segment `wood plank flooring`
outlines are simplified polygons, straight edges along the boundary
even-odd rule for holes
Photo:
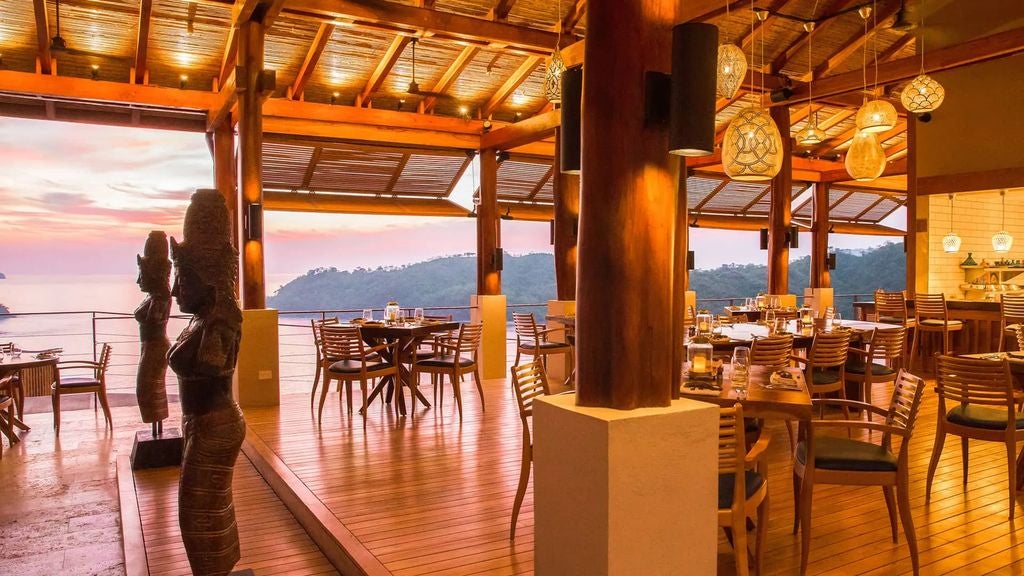
[[[268,576],[288,574],[303,575],[338,574],[247,459],[241,454],[236,465],[233,485],[234,497],[242,555],[235,569],[251,568],[255,574]],[[190,570],[178,527],[177,505],[178,467],[136,471],[135,485],[138,498],[150,575],[155,576],[189,575]]]
[[[247,411],[248,425],[387,569],[399,576],[532,574],[533,520],[532,483],[522,509],[515,542],[508,542],[509,519],[519,471],[521,431],[510,387],[503,381],[484,382],[486,412],[482,412],[476,391],[466,385],[462,423],[448,391],[443,407],[416,407],[415,418],[397,418],[379,402],[371,406],[365,431],[361,417],[341,412],[338,393],[331,391],[320,427],[310,410],[308,395],[285,395],[281,407]],[[1009,523],[1005,452],[1001,444],[971,443],[969,482],[963,487],[958,440],[950,436],[938,468],[930,504],[924,498],[925,475],[932,448],[936,414],[935,394],[928,388],[911,447],[911,497],[923,574],[1024,574],[1024,540],[1014,531],[1021,519]],[[902,530],[893,544],[881,489],[818,485],[814,496],[809,574],[910,575],[909,553]],[[768,424],[773,443],[770,452],[771,515],[763,574],[787,575],[799,573],[799,537],[792,535],[792,486],[787,434],[779,422]],[[733,553],[723,536],[719,542],[719,574],[733,574]],[[876,404],[887,403],[890,389],[879,386],[874,392]],[[1017,496],[1018,518],[1024,515]]]

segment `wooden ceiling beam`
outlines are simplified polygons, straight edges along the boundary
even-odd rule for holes
[[[825,131],[829,129],[848,118],[856,113],[856,109],[842,109],[819,123],[819,129]]]
[[[45,74],[51,74],[53,71],[51,60],[50,45],[50,36],[48,24],[48,14],[45,0],[33,0],[33,5],[37,44],[37,61],[40,71]]]
[[[326,193],[306,193],[273,191],[265,190],[263,197],[263,209],[276,211],[361,214],[418,216],[437,216],[466,217],[469,211],[445,199],[427,198],[400,198],[365,195]]]
[[[394,188],[400,179],[412,155],[406,152],[402,157],[396,166],[393,174],[386,188],[385,194],[390,195],[394,194],[395,192]]]
[[[541,178],[528,195],[527,200],[532,201],[536,196],[544,187],[547,183],[552,177],[554,173],[554,164],[547,170],[542,178]]]
[[[317,145],[313,150],[301,185],[303,189],[309,189],[312,179],[315,174],[316,168],[322,155],[323,147]]]
[[[404,50],[411,40],[411,37],[399,34],[393,39],[368,79],[359,96],[358,102],[365,106],[370,102],[373,93],[379,91],[384,81],[402,54]]]
[[[905,48],[916,41],[914,34],[906,34],[899,39],[878,55],[878,59],[880,63],[887,62],[891,60]]]
[[[802,32],[795,40],[772,61],[769,69],[773,72],[777,72],[781,70],[802,50],[806,47],[812,35],[806,32]],[[860,0],[836,0],[824,13],[835,14],[850,7]],[[833,27],[840,18],[830,18],[817,25],[813,33],[820,37],[826,33]]]
[[[553,135],[556,128],[560,126],[560,110],[553,110],[534,116],[516,123],[511,124],[499,129],[493,129],[480,137],[480,149],[492,149],[507,150],[538,141]]]
[[[418,130],[444,132],[460,135],[470,135],[478,139],[483,132],[483,121],[441,116],[425,116],[411,112],[377,109],[369,109],[309,102],[299,102],[278,98],[271,98],[263,104],[263,115],[285,118],[377,126],[391,129],[413,131]],[[476,149],[478,144],[466,148]]]
[[[746,94],[746,92],[742,90],[738,90],[736,94],[731,98],[720,98],[716,100],[716,115],[743,98]]]
[[[503,22],[507,20],[508,15],[517,0],[497,0],[495,5],[488,14],[488,19],[494,21],[499,21]]]
[[[153,0],[140,0],[136,44],[136,48],[134,58],[134,68],[133,81],[138,84],[144,84],[147,76],[147,63],[148,45],[150,25],[152,12]]]
[[[879,30],[888,26],[901,6],[900,2],[891,2],[881,7],[875,15],[873,15],[866,34],[861,30],[841,46],[820,65],[813,70],[813,79],[819,79],[838,68],[867,43]],[[812,79],[805,76],[801,79],[806,82]]]
[[[925,72],[931,74],[950,69],[1024,52],[1024,27],[1001,32],[955,45],[930,51],[925,63]],[[894,83],[910,79],[918,75],[921,70],[920,58],[915,55],[878,64],[878,85]],[[862,89],[862,72],[857,70],[828,77],[814,83],[814,92],[816,97],[824,98]],[[786,101],[765,105],[789,105],[807,100],[808,96],[807,85],[794,87],[792,96]]]
[[[723,189],[732,181],[728,177],[723,177],[719,184],[703,199],[699,203],[688,211],[692,213],[698,213]]]
[[[219,86],[219,90],[217,94],[217,103],[208,111],[207,127],[207,131],[212,131],[226,123],[230,126],[230,114],[237,102],[238,98],[238,93],[236,90],[236,76],[233,70],[223,85]]]
[[[168,108],[175,108],[206,111],[217,103],[217,93],[165,87],[134,85],[122,82],[117,82],[22,72],[7,70],[0,70],[0,92],[37,97],[47,97],[77,100],[118,103]]]
[[[232,6],[231,24],[222,57],[220,71],[217,77],[219,86],[226,83],[237,62],[237,33],[240,25],[251,20],[256,19],[263,23],[268,30],[283,9],[285,0],[236,0]]]
[[[568,11],[561,20],[560,25],[562,33],[571,34],[577,26],[581,19],[585,16],[588,0],[575,0],[570,7]]]
[[[757,231],[768,226],[768,217],[732,215],[701,214],[698,219],[700,227],[713,229],[736,230]],[[834,222],[830,224],[830,229],[833,233],[846,234],[892,236],[902,236],[906,233],[897,229],[877,224],[849,222]],[[794,218],[794,223],[803,222],[809,225],[808,221]]]
[[[557,41],[557,35],[553,32],[419,7],[389,2],[369,2],[358,0],[289,0],[284,11],[299,16],[343,20],[355,26],[366,26],[411,35],[420,35],[428,33],[436,37],[467,41],[481,44],[514,48],[538,54],[548,54]]]
[[[745,52],[750,48],[759,31],[763,33],[770,24],[778,20],[778,17],[770,16],[763,21],[755,20],[753,24],[753,28],[751,32],[746,31],[742,36],[737,37],[734,43],[738,45]],[[765,8],[774,13],[783,11],[796,0],[774,0]]]
[[[325,22],[320,25],[290,90],[291,99],[299,100],[303,94],[304,88],[310,79],[328,42],[332,36],[335,26]]]
[[[903,153],[907,152],[908,139],[904,139],[904,140],[885,149],[885,152],[889,161],[893,160]]]
[[[900,159],[888,162],[886,167],[881,176],[881,177],[906,174],[907,172],[907,160],[905,157]],[[821,182],[842,182],[852,180],[849,174],[844,168],[820,173]]]
[[[489,118],[537,68],[541,63],[544,58],[537,56],[529,56],[496,91],[487,102],[481,110],[481,117],[485,118]]]
[[[277,116],[264,116],[263,123],[264,134],[302,137],[385,145],[389,144],[427,148],[458,149],[475,149],[479,142],[479,136],[434,130],[398,129],[394,127],[367,124],[338,122],[315,119],[289,118]]]
[[[430,92],[443,94],[447,92],[479,52],[480,48],[476,46],[468,46],[463,48],[460,53],[444,73]],[[426,97],[423,101],[423,108],[425,113],[431,113],[434,109],[437,100],[436,96],[431,95]]]
[[[825,105],[817,103],[812,106],[799,106],[795,112],[791,112],[790,124],[792,126],[805,119],[812,113],[818,112]]]

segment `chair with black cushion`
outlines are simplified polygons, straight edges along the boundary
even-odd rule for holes
[[[448,376],[452,385],[461,421],[462,415],[461,379],[464,374],[471,374],[480,397],[482,412],[484,408],[484,397],[479,373],[478,352],[483,330],[483,323],[461,324],[456,341],[440,341],[437,356],[414,362],[412,366],[411,386],[416,387],[420,373],[427,373],[438,376],[437,383],[442,389],[438,396],[443,397],[444,376]]]
[[[925,334],[935,334],[940,335],[942,341],[941,354],[951,354],[951,333],[963,330],[963,322],[949,319],[947,304],[944,294],[928,294],[918,293],[915,297],[915,320],[916,326],[913,336],[908,366],[912,367],[923,338]]]
[[[1005,351],[1005,338],[1008,336],[1014,337],[1017,333],[1019,328],[1024,327],[1024,294],[1003,294],[1000,303],[1000,326],[1001,330],[998,351]],[[1017,347],[1024,352],[1024,348]]]
[[[899,372],[904,366],[906,335],[906,327],[895,327],[875,330],[864,348],[849,347],[850,358],[845,365],[845,377],[848,382],[854,382],[861,387],[860,401],[872,404],[872,392],[874,384],[895,382]]]
[[[909,311],[905,292],[901,291],[890,292],[880,289],[875,291],[875,320],[880,323],[900,325],[907,329],[908,340],[905,348],[909,349],[916,325],[916,319]]]
[[[352,412],[352,383],[359,380],[363,399],[363,423],[366,427],[367,388],[370,379],[391,376],[395,382],[399,382],[399,371],[397,365],[386,361],[377,353],[394,347],[396,343],[386,343],[370,347],[365,344],[359,327],[330,324],[321,325],[321,359],[323,380],[318,411],[318,423],[322,422],[322,413],[331,380],[337,380],[344,385],[348,413]]]
[[[820,484],[854,485],[858,486],[881,485],[888,512],[893,543],[898,543],[897,506],[908,545],[914,574],[919,570],[918,550],[909,497],[909,447],[925,384],[921,378],[901,370],[896,380],[888,410],[858,401],[827,399],[814,399],[815,404],[833,404],[865,410],[884,417],[884,422],[853,420],[813,420],[809,427],[811,436],[802,438],[794,452],[793,479],[795,513],[794,530],[801,529],[801,574],[806,573],[811,537],[811,509],[814,486]],[[817,433],[830,428],[857,429],[882,432],[879,443]],[[893,437],[901,438],[897,452],[893,449]]]
[[[335,317],[318,320],[311,320],[311,325],[316,355],[315,373],[313,383],[310,402],[312,410],[316,396],[317,388],[320,381],[323,362],[322,353],[322,346],[321,327],[324,325],[335,325],[339,324],[339,319]]]
[[[60,432],[60,402],[61,396],[72,394],[87,393],[93,393],[95,402],[94,410],[97,404],[102,407],[106,425],[113,429],[111,414],[106,394],[105,374],[109,366],[112,349],[109,344],[103,343],[96,361],[72,360],[58,362],[59,380],[51,384],[51,399],[53,408],[54,428],[58,436]]]
[[[1016,443],[1024,441],[1024,413],[1018,411],[1018,404],[1024,396],[1014,390],[1008,362],[941,355],[937,357],[936,389],[938,400],[936,434],[926,480],[926,503],[930,500],[932,482],[947,434],[960,435],[963,472],[963,485],[967,486],[969,459],[968,443],[969,439],[1004,443],[1007,461],[1009,489],[1009,517],[1012,522],[1015,515],[1017,482],[1016,473]]]
[[[811,395],[820,397],[828,393],[837,392],[845,400],[845,366],[847,361],[850,336],[850,330],[835,330],[831,332],[821,332],[815,335],[809,352],[806,358],[792,355],[791,359],[803,367],[806,382]],[[849,420],[849,411],[844,408],[845,417]]]
[[[748,452],[744,429],[742,404],[737,404],[732,407],[720,409],[718,453],[718,525],[726,530],[733,547],[736,561],[736,573],[741,576],[749,575],[748,542],[747,528],[749,519],[756,519],[754,563],[758,573],[763,573],[763,557],[769,510],[769,495],[767,477],[763,467],[755,471],[754,466],[762,457],[768,447],[769,437],[764,435]]]
[[[514,365],[519,365],[521,357],[524,353],[540,359],[547,365],[547,356],[554,354],[567,354],[570,368],[567,372],[571,373],[575,358],[572,345],[565,342],[552,341],[547,338],[553,334],[559,332],[566,333],[565,328],[547,329],[542,325],[537,324],[532,313],[513,313],[513,318],[517,339],[517,352]]]
[[[510,535],[510,540],[514,540],[517,520],[529,481],[532,464],[532,440],[531,427],[533,402],[538,397],[548,394],[549,390],[545,371],[542,363],[537,357],[530,362],[520,366],[511,367],[512,384],[522,425],[522,451],[520,475],[512,512]]]

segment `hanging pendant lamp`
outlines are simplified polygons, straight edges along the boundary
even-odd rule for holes
[[[886,163],[886,155],[875,133],[860,131],[855,136],[845,158],[845,165],[848,173],[855,181],[871,181],[881,176],[885,169]]]
[[[865,98],[864,103],[857,113],[856,118],[856,126],[859,131],[874,132],[872,133],[883,132],[893,129],[898,121],[898,115],[894,106],[887,101],[875,98],[869,101],[867,97],[866,62],[868,28],[868,19],[874,12],[871,6],[863,6],[858,11],[864,22],[864,53],[863,64],[864,70]],[[875,62],[875,88],[877,91],[877,77],[878,73],[877,50],[873,50]]]
[[[561,101],[561,78],[562,74],[565,70],[565,65],[560,51],[561,23],[559,23],[556,45],[550,57],[545,71],[544,82],[544,93],[547,100],[553,104],[559,104]],[[558,5],[558,14],[561,15],[561,2],[559,0]]]
[[[920,74],[911,81],[904,89],[901,94],[901,102],[908,112],[920,114],[933,111],[941,105],[944,99],[945,91],[942,85],[925,73],[924,62],[925,49],[924,40],[924,12],[923,5],[921,11],[922,16],[918,38],[921,58]]]
[[[813,32],[816,24],[813,21],[804,23],[804,29],[808,34],[808,72],[809,78],[808,83],[809,97],[807,106],[808,108],[808,115],[805,127],[798,131],[794,137],[797,144],[805,146],[811,146],[819,144],[825,140],[826,134],[818,128],[817,119],[817,113],[813,109],[813,71],[812,67],[813,41]],[[812,19],[816,14],[812,13]],[[815,13],[817,5],[815,3]]]
[[[1002,204],[1001,230],[995,233],[992,237],[993,250],[998,253],[1005,253],[1009,251],[1013,244],[1013,237],[1005,228],[1005,190],[1000,192]]]
[[[945,253],[954,253],[958,252],[961,246],[961,239],[953,230],[953,194],[949,194],[950,208],[950,230],[942,239],[943,248]]]
[[[722,161],[725,173],[733,180],[744,181],[764,181],[772,179],[779,173],[783,162],[783,148],[781,135],[777,126],[767,110],[757,105],[742,109],[730,123],[725,133],[722,146]],[[757,18],[763,22],[767,16],[767,12],[755,11]],[[761,48],[763,61],[763,47],[764,41],[762,28]],[[753,20],[751,26],[753,34]]]
[[[717,61],[717,83],[716,90],[717,96],[721,98],[732,99],[738,91],[746,75],[748,68],[746,57],[741,48],[731,43],[726,35],[725,41],[718,46]],[[726,0],[726,22],[729,18],[730,0]]]

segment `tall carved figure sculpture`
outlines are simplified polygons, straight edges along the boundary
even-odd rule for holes
[[[215,190],[198,190],[193,195],[185,216],[183,241],[179,245],[172,237],[170,243],[175,269],[174,295],[181,311],[194,315],[171,348],[168,357],[170,367],[179,378],[184,448],[179,489],[179,522],[181,532],[193,575],[227,575],[240,557],[239,543],[232,498],[233,468],[245,434],[244,416],[232,396],[232,381],[240,340],[242,316],[235,297],[237,274],[237,253],[231,245],[228,213],[222,196]]]
[[[137,256],[139,270],[138,285],[147,296],[135,311],[135,317],[139,325],[141,352],[137,376],[137,397],[143,423],[152,423],[154,436],[162,430],[162,421],[168,417],[168,408],[165,379],[167,366],[167,353],[170,345],[166,331],[171,302],[170,277],[171,263],[168,257],[168,240],[164,231],[151,231],[147,239],[143,256]]]

